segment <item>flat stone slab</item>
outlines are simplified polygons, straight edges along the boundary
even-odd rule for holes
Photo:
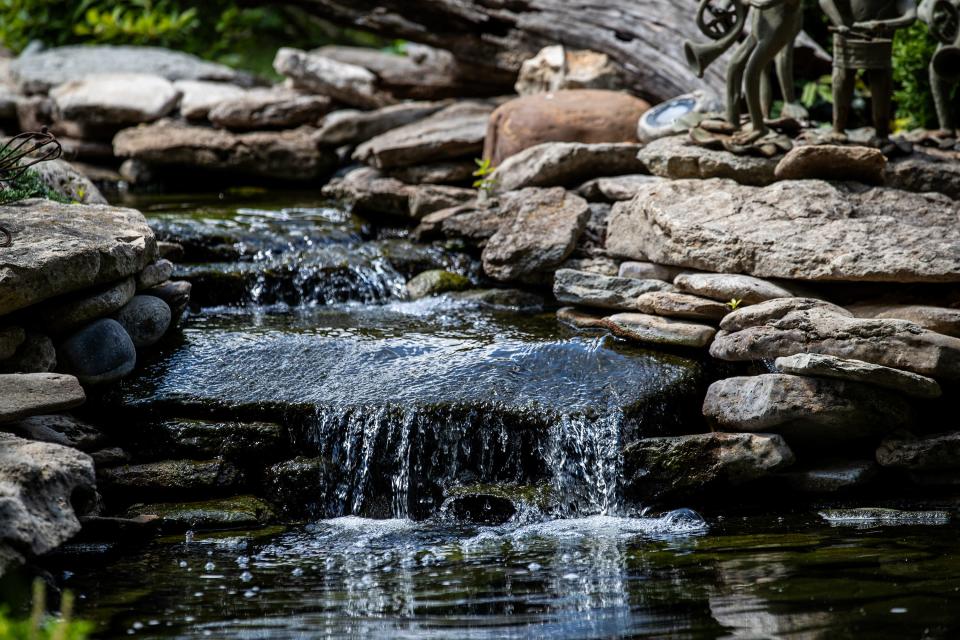
[[[645,260],[717,273],[739,273],[764,278],[780,278],[811,281],[936,282],[960,282],[960,204],[943,195],[930,193],[920,194],[877,187],[865,189],[813,180],[779,182],[767,187],[744,186],[728,180],[675,180],[643,187],[633,201],[616,203],[610,216],[606,244],[607,253],[624,259]]]
[[[794,454],[781,436],[772,434],[708,433],[684,436],[645,438],[627,446],[624,451],[625,479],[625,494],[640,501],[678,494],[689,495],[715,485],[735,486],[769,475],[794,463]]]
[[[899,319],[912,322],[926,329],[949,336],[960,337],[960,308],[953,308],[914,304],[859,304],[846,307],[857,317],[868,318]]]
[[[563,307],[557,311],[557,320],[576,328],[585,329],[606,329],[603,317],[584,312],[572,307]]]
[[[391,130],[370,140],[359,146],[353,156],[355,160],[366,163],[379,169],[389,169],[443,161],[460,158],[475,158],[481,156],[488,119],[493,109],[490,105],[478,102],[462,102],[451,106],[417,122]]]
[[[62,118],[84,124],[121,126],[155,121],[169,114],[177,105],[181,95],[172,83],[160,76],[141,74],[126,74],[109,73],[92,75],[57,86],[50,93]]]
[[[921,398],[938,398],[942,393],[940,385],[933,379],[913,373],[858,360],[848,359],[827,355],[805,353],[776,359],[775,366],[778,371],[789,374],[820,377],[859,382],[896,391],[911,396]]]
[[[318,146],[315,140],[316,129],[309,127],[278,131],[263,131],[240,133],[186,124],[170,120],[162,120],[151,124],[123,130],[116,135],[113,142],[115,154],[119,157],[136,159],[151,165],[201,169],[214,172],[237,172],[245,175],[283,180],[313,180],[327,176],[339,163],[334,151]]]
[[[653,183],[663,181],[661,177],[642,174],[635,174],[631,175],[609,176],[592,179],[579,186],[576,192],[589,201],[610,202],[624,201],[633,199],[641,187]]]
[[[191,80],[178,80],[173,83],[175,88],[182,94],[179,106],[180,115],[189,120],[205,120],[210,110],[220,102],[230,99],[235,99],[243,96],[248,92],[245,88],[226,83]]]
[[[813,442],[823,444],[881,435],[911,423],[912,415],[910,405],[901,397],[864,384],[847,381],[782,374],[767,374],[756,376],[735,377],[713,383],[709,388],[703,406],[703,415],[719,430],[743,432],[766,432],[782,434],[789,441]]]
[[[631,340],[644,343],[681,347],[702,348],[708,346],[716,333],[716,329],[706,325],[675,320],[658,316],[639,313],[619,313],[604,319],[603,325],[616,335]]]
[[[139,272],[157,256],[156,240],[143,215],[136,210],[102,205],[69,205],[41,199],[31,199],[12,205],[0,206],[0,218],[12,235],[12,246],[0,249],[0,315],[30,306],[53,297],[94,286],[118,281]]]
[[[118,491],[130,491],[140,495],[149,494],[165,494],[203,490],[213,491],[226,489],[239,484],[242,478],[241,472],[231,464],[222,460],[167,460],[155,462],[125,465],[98,470],[98,480],[105,488]]]
[[[662,280],[666,282],[672,283],[679,274],[684,272],[682,268],[675,267],[643,261],[625,261],[620,264],[618,270],[618,275],[623,278],[652,279]]]
[[[794,297],[793,293],[783,287],[762,279],[738,274],[694,273],[680,273],[673,281],[675,285],[680,291],[705,297],[724,302],[738,300],[743,304],[754,304],[772,299]]]
[[[85,402],[86,396],[77,378],[69,375],[50,373],[35,373],[31,374],[0,374],[0,424],[17,421],[31,416],[66,410],[79,406]]]
[[[689,294],[665,291],[645,293],[635,300],[635,307],[639,312],[668,317],[696,320],[711,322],[718,322],[732,310],[728,305],[712,300]]]
[[[361,66],[335,60],[326,56],[291,48],[283,47],[278,50],[273,65],[276,72],[292,80],[296,88],[309,92],[328,96],[348,105],[366,109],[374,109],[397,102],[389,93],[380,89],[377,75]]]
[[[498,167],[491,177],[498,193],[529,187],[552,187],[556,186],[573,187],[592,176],[627,174],[642,171],[644,167],[636,157],[643,145],[626,143],[614,144],[585,144],[573,142],[552,142],[538,145],[524,150],[508,158]]]
[[[945,525],[951,523],[951,514],[947,511],[932,510],[928,511],[911,511],[886,508],[871,508],[830,509],[822,511],[817,514],[832,525],[861,527],[871,527],[879,525],[890,526],[925,525]]]
[[[734,180],[740,184],[761,186],[773,183],[776,179],[774,175],[778,160],[764,158],[736,155],[726,151],[708,149],[692,143],[686,135],[663,137],[647,144],[637,157],[653,175],[674,180],[683,179],[702,179],[720,178]]]
[[[163,530],[226,529],[255,528],[271,521],[274,515],[270,506],[260,499],[251,495],[243,495],[226,498],[196,502],[182,502],[147,504],[136,504],[129,508],[125,514],[126,518],[142,518],[155,516],[158,524]]]
[[[329,146],[357,145],[391,130],[411,124],[434,114],[450,105],[450,101],[420,102],[406,102],[371,111],[356,110],[352,109],[335,111],[326,115],[321,124],[317,138],[320,143]]]
[[[327,96],[307,95],[281,87],[277,88],[251,90],[238,97],[226,99],[211,107],[206,117],[215,126],[236,131],[295,128],[304,125],[316,125],[325,114],[331,110],[333,102]]]
[[[206,80],[226,82],[245,82],[247,77],[224,65],[208,62],[189,54],[157,47],[94,45],[59,47],[19,57],[10,64],[10,73],[21,92],[29,94],[45,93],[55,86],[98,73],[135,73],[156,75],[169,80]]]
[[[882,466],[917,471],[939,471],[960,469],[960,432],[955,431],[918,437],[908,432],[898,432],[883,440],[876,452],[876,459]]]
[[[960,380],[960,339],[929,331],[911,322],[888,319],[855,319],[848,311],[826,302],[802,298],[772,300],[735,311],[723,319],[721,329],[711,347],[711,355],[721,360],[744,361],[790,356],[800,353],[815,353],[863,361],[916,373],[933,379],[955,381]]]
[[[661,280],[649,279],[640,279],[608,276],[596,273],[569,269],[560,269],[555,274],[553,291],[555,296],[561,303],[605,309],[630,311],[637,309],[636,300],[643,294],[656,291],[673,291],[673,286]]]

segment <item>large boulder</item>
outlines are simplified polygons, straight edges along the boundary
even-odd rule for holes
[[[140,74],[111,74],[92,75],[57,86],[50,93],[62,118],[83,124],[121,126],[155,121],[169,114],[176,106],[180,98],[180,93],[171,82],[159,76]]]
[[[764,188],[744,186],[728,180],[674,180],[642,187],[633,201],[615,204],[608,226],[607,251],[617,257],[646,260],[708,271],[813,281],[960,282],[960,204],[938,194],[917,194],[882,188],[864,188],[813,180],[780,182]]]
[[[12,236],[12,246],[0,251],[0,315],[8,313],[66,293],[122,280],[140,271],[156,258],[156,240],[143,215],[135,210],[102,205],[69,205],[47,200],[33,199],[0,208],[0,215]]]
[[[37,53],[22,55],[10,64],[10,73],[21,92],[29,94],[46,92],[56,86],[102,72],[149,74],[160,76],[168,80],[206,80],[226,82],[248,83],[249,77],[224,65],[208,62],[188,54],[155,47],[97,45],[78,45],[50,49]]]
[[[25,557],[48,553],[80,531],[81,526],[73,502],[84,497],[91,499],[96,489],[93,461],[89,456],[74,449],[55,444],[29,441],[4,433],[0,433],[0,576],[7,569],[11,561],[22,561]]]
[[[364,67],[335,60],[325,56],[285,47],[278,50],[273,65],[275,70],[293,81],[294,86],[307,92],[329,96],[344,104],[367,109],[378,108],[397,102],[393,96],[379,88],[377,76]]]
[[[70,409],[85,403],[86,396],[77,379],[69,375],[50,373],[34,373],[32,374],[0,374],[0,424],[17,421],[30,416]]]
[[[627,143],[611,144],[545,143],[524,150],[505,160],[491,176],[495,190],[503,192],[516,190],[527,187],[552,187],[557,186],[574,187],[591,177],[634,173],[644,169],[636,158],[641,145]]]
[[[773,300],[738,310],[726,316],[720,325],[722,329],[711,346],[711,355],[722,360],[747,361],[795,355],[799,353],[816,353],[863,361],[909,371],[936,379],[960,382],[960,339],[931,332],[907,321],[887,319],[857,319],[841,308],[821,301],[800,298]]]
[[[488,119],[492,110],[491,106],[478,102],[465,102],[452,105],[428,117],[408,125],[397,128],[375,137],[358,147],[353,156],[355,160],[366,163],[379,169],[388,169],[462,158],[477,158],[481,152]]]
[[[627,277],[616,277],[570,269],[559,269],[555,275],[553,289],[554,295],[560,303],[614,310],[636,310],[638,298],[647,293],[657,291],[672,291],[673,287],[669,283],[654,279],[639,279]]]
[[[290,130],[236,133],[204,127],[194,126],[169,120],[120,131],[114,139],[114,151],[118,157],[135,159],[151,165],[221,172],[239,173],[248,176],[281,180],[300,181],[315,180],[326,176],[336,167],[338,160],[333,150],[320,147],[315,140],[316,129],[308,127]]]
[[[693,495],[706,488],[721,486],[734,486],[769,475],[794,463],[794,455],[781,436],[769,434],[723,433],[709,433],[685,436],[646,438],[628,445],[624,451],[625,481],[625,494],[632,499],[643,502],[669,497]]]
[[[428,117],[449,106],[449,102],[440,101],[436,102],[406,102],[371,111],[366,111],[351,109],[338,110],[328,114],[321,123],[317,138],[319,143],[328,146],[357,145],[365,142],[388,131],[408,125]]]
[[[708,390],[703,407],[704,416],[718,431],[769,432],[781,434],[790,441],[827,445],[832,442],[879,436],[901,427],[909,426],[912,415],[910,406],[903,397],[869,385],[850,381],[783,374],[767,374],[757,376],[735,377],[713,383]]]
[[[690,142],[686,136],[667,136],[646,144],[637,157],[652,175],[674,180],[685,179],[706,179],[717,178],[730,179],[742,184],[763,186],[773,183],[775,179],[776,160],[751,156],[738,155],[722,150],[711,150]]]
[[[543,281],[572,253],[589,220],[590,212],[588,204],[581,198],[560,188],[546,189],[531,188],[504,194],[500,199],[500,206],[507,216],[506,220],[489,240],[482,254],[483,268],[488,276],[501,281],[518,280],[536,282]]]
[[[649,107],[649,103],[625,93],[596,90],[572,90],[522,97],[511,101],[499,107],[490,118],[483,155],[498,167],[508,158],[526,149],[548,142],[577,142],[585,144],[614,143],[637,143],[636,128],[638,119]]]

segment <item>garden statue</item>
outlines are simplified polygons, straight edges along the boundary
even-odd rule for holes
[[[884,144],[889,140],[892,106],[893,76],[892,53],[892,36],[896,30],[911,25],[917,18],[916,0],[820,0],[820,4],[833,24],[834,38],[833,89],[834,112],[833,116],[834,132],[839,137],[845,137],[858,70],[868,71],[877,147]]]
[[[954,112],[955,107],[950,100],[950,87],[960,79],[960,0],[922,0],[919,10],[920,17],[929,27],[930,33],[941,43],[930,63],[929,71],[932,90],[934,95],[940,130],[937,137],[946,138],[956,138],[957,132],[956,116]]]

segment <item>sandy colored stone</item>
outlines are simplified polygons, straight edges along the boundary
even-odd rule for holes
[[[859,382],[896,391],[906,395],[921,398],[938,398],[942,393],[940,386],[935,380],[913,373],[857,360],[847,359],[826,355],[805,353],[775,359],[775,366],[778,371],[789,374],[821,377]]]
[[[682,293],[666,291],[644,293],[635,300],[635,308],[643,313],[669,317],[696,320],[710,322],[716,322],[720,320],[732,310],[725,304],[709,299]]]
[[[777,160],[735,154],[721,150],[712,150],[696,145],[689,141],[686,135],[679,135],[660,138],[645,145],[638,158],[652,175],[674,180],[685,179],[709,179],[716,178],[733,180],[740,184],[761,186],[774,183]]]
[[[792,292],[774,283],[758,278],[737,274],[693,273],[679,273],[673,281],[676,287],[681,291],[709,298],[723,302],[738,300],[743,304],[754,304],[772,299],[795,297]]]
[[[554,295],[560,303],[604,309],[623,310],[636,310],[636,300],[644,294],[654,291],[670,291],[674,288],[668,283],[654,279],[646,279],[624,278],[570,269],[561,269],[556,272],[554,280]]]
[[[885,181],[884,176],[887,162],[886,158],[879,149],[870,147],[838,145],[801,145],[793,148],[780,160],[775,169],[775,175],[778,180],[806,180],[813,179],[837,181],[849,180],[874,185],[883,185]]]
[[[86,396],[77,378],[69,375],[50,373],[34,373],[32,374],[0,374],[0,423],[13,422],[31,416],[71,409],[84,403]]]
[[[678,347],[701,348],[708,346],[716,333],[716,329],[706,325],[684,321],[674,320],[654,315],[638,313],[619,313],[604,319],[603,325],[616,335],[637,342]]]
[[[609,144],[588,144],[564,142],[553,142],[530,147],[506,159],[491,176],[496,191],[503,192],[529,187],[552,187],[557,186],[574,187],[590,177],[634,173],[644,168],[636,156],[642,145],[629,143]]]

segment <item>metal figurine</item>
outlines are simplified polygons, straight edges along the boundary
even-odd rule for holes
[[[861,69],[868,71],[873,109],[873,120],[878,144],[884,143],[889,139],[892,110],[893,72],[892,63],[892,36],[896,30],[911,25],[917,18],[916,0],[820,0],[820,4],[833,24],[834,38],[833,88],[834,104],[834,132],[839,136],[844,136],[849,119],[857,73]]]
[[[919,16],[928,25],[930,32],[940,43],[929,67],[930,80],[935,100],[940,130],[938,134],[943,137],[954,138],[957,134],[957,125],[954,112],[955,106],[950,103],[950,87],[960,80],[960,0],[923,0],[920,5]]]

